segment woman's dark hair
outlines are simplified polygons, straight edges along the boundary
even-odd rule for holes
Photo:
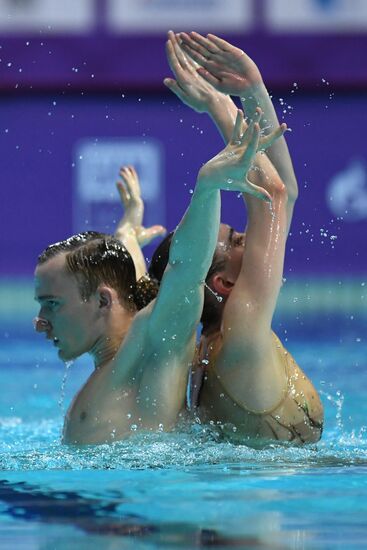
[[[157,282],[158,285],[160,285],[163,275],[169,260],[169,252],[172,239],[174,232],[171,232],[164,238],[155,251],[152,257],[148,272],[150,278]],[[218,299],[214,292],[209,289],[207,285],[204,287],[205,297],[201,321],[204,326],[212,321],[218,314]],[[216,250],[213,257],[212,262],[204,282],[208,283],[214,274],[223,270],[225,266],[225,257],[223,253]]]
[[[128,251],[120,241],[106,234],[90,231],[75,235],[65,240],[51,245],[44,250],[38,259],[38,265],[42,264],[61,253],[65,253],[65,269],[76,277],[82,298],[86,300],[95,292],[100,284],[107,284],[116,290],[120,303],[129,310],[142,309],[157,295],[158,286],[146,277],[142,277],[137,283],[134,263]]]
[[[153,254],[148,271],[150,278],[156,281],[160,285],[163,275],[169,260],[169,252],[172,239],[174,232],[172,231],[164,238],[158,246]]]
[[[169,260],[169,252],[172,239],[174,232],[171,232],[163,239],[153,254],[148,271],[150,278],[155,280],[159,284],[160,284],[165,270]],[[225,265],[225,258],[222,253],[215,251],[212,263],[210,267],[205,280],[207,282],[216,273],[224,269]]]

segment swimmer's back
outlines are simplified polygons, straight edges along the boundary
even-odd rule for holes
[[[212,422],[219,425],[224,434],[234,440],[240,441],[256,447],[270,442],[279,441],[292,442],[292,444],[304,444],[318,441],[321,437],[323,421],[323,408],[317,392],[311,382],[294,360],[291,354],[287,352],[277,336],[272,332],[271,337],[271,352],[273,360],[284,373],[284,387],[282,393],[274,404],[268,408],[254,410],[246,404],[240,395],[234,395],[227,387],[225,377],[218,374],[216,367],[217,358],[222,346],[222,336],[219,332],[210,342],[207,348],[202,343],[197,354],[195,372],[193,379],[200,378],[200,371],[204,368],[204,375],[198,399],[198,412],[203,421]],[[241,376],[246,376],[246,370],[242,369]],[[242,380],[240,386],[244,384]]]

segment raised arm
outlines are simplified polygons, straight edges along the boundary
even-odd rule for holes
[[[199,173],[195,190],[189,207],[173,236],[170,251],[169,262],[162,280],[158,296],[153,306],[150,318],[151,338],[157,338],[162,346],[162,336],[172,347],[190,339],[200,318],[202,307],[204,281],[212,260],[217,240],[220,220],[220,189],[249,193],[269,202],[269,194],[261,188],[249,182],[246,176],[257,150],[259,142],[260,130],[258,122],[251,122],[246,132],[242,136],[243,113],[239,110],[232,137],[225,149],[202,167]],[[260,119],[261,111],[256,115]]]
[[[175,78],[165,78],[164,83],[182,102],[194,110],[199,113],[205,113],[210,116],[220,132],[225,143],[227,143],[231,138],[238,110],[231,97],[218,91],[197,72],[198,65],[188,56],[183,51],[179,43],[178,38],[172,31],[169,31],[166,46],[166,52],[169,65]]]
[[[177,37],[171,30],[168,34],[168,40],[166,46],[167,60],[176,79],[166,78],[163,83],[184,103],[199,113],[206,113],[210,116],[217,127],[226,143],[230,140],[237,112],[237,108],[231,97],[220,92],[200,75],[197,69],[198,65],[188,56],[184,53]],[[280,136],[286,131],[286,125],[282,124],[273,131],[260,135],[260,150],[271,150]],[[266,169],[268,160],[265,156],[256,155],[254,164],[262,170]],[[256,117],[256,106],[250,118]],[[251,195],[244,195],[250,200]],[[243,129],[247,127],[246,122]]]
[[[144,203],[141,196],[139,180],[136,170],[133,166],[122,166],[119,173],[121,179],[116,184],[124,209],[124,214],[118,225],[115,232],[115,237],[121,241],[132,256],[136,271],[136,275],[137,281],[146,274],[147,270],[144,255],[140,249],[156,237],[164,235],[166,231],[163,226],[157,225],[147,228],[143,227]]]
[[[189,34],[180,33],[183,49],[200,67],[197,72],[221,93],[239,96],[248,119],[252,118],[256,107],[260,106],[264,114],[261,120],[261,132],[266,135],[279,125],[275,110],[264,83],[258,67],[246,53],[227,42],[211,34],[204,37],[197,33],[193,32]],[[298,187],[287,145],[284,137],[275,142],[267,151],[268,156],[286,186],[288,195],[287,212],[287,235],[291,222],[294,205],[298,195]]]
[[[238,245],[235,239],[229,243],[229,256],[235,255],[237,246],[243,246],[242,259],[235,277],[231,279],[233,272],[227,270],[214,276],[216,280],[212,280],[212,285],[217,292],[223,277],[226,284],[224,290],[231,288],[222,312],[221,323],[222,346],[216,360],[216,373],[220,378],[222,386],[235,402],[246,409],[253,411],[271,410],[284,397],[287,386],[287,373],[285,372],[284,361],[280,361],[280,345],[275,345],[271,330],[271,324],[282,280],[286,237],[287,215],[286,209],[287,199],[286,189],[277,172],[269,161],[267,171],[255,171],[256,177],[272,196],[271,208],[263,208],[254,201],[246,200],[248,211],[248,222],[244,241]]]
[[[238,276],[225,304],[222,319],[222,327],[226,339],[231,341],[239,339],[245,347],[260,347],[268,340],[273,316],[282,281],[286,240],[287,214],[286,208],[287,202],[287,193],[283,182],[271,162],[267,161],[266,170],[255,171],[251,178],[266,189],[272,197],[271,207],[262,208],[258,201],[246,200],[248,216],[241,266]]]
[[[284,257],[284,250],[286,233],[284,229],[284,212],[288,205],[287,189],[267,155],[258,153],[256,156],[255,167],[249,174],[250,180],[268,191],[272,196],[274,204],[271,212],[267,205],[245,192],[244,197],[248,212],[247,245],[245,252],[246,258],[245,265],[253,266],[254,277],[250,277],[247,283],[253,296],[259,296],[259,300],[265,305],[259,310],[262,318],[257,320],[264,326],[270,327],[272,317],[281,282]],[[183,52],[176,35],[170,32],[168,37],[167,48],[168,62],[177,80],[166,79],[166,85],[186,104],[198,112],[206,112],[212,117],[226,140],[233,123],[232,111],[237,110],[231,98],[216,90],[213,85],[205,80],[197,70],[197,65]],[[261,137],[259,147],[271,151],[281,139],[274,140],[274,136],[279,137],[285,129],[285,124],[276,131]],[[259,266],[268,261],[272,262],[271,276],[263,279],[256,275]],[[275,223],[282,227],[282,239],[277,234],[276,245],[268,239],[275,236],[273,230]],[[249,67],[249,72],[252,79],[261,78],[255,65],[251,61],[253,69],[253,75]],[[255,106],[251,118],[259,116]],[[245,279],[248,272],[244,269]],[[270,249],[273,254],[270,259]]]

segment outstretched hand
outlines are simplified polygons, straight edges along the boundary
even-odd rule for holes
[[[200,76],[222,93],[233,95],[239,95],[252,88],[262,84],[262,78],[259,70],[256,65],[252,60],[245,52],[213,34],[209,34],[205,37],[196,32],[192,32],[188,34],[183,32],[179,34],[182,50],[201,66],[197,70]]]
[[[260,143],[260,126],[259,124],[262,114],[261,108],[257,108],[255,112],[254,118],[249,124],[245,132],[243,134],[243,111],[238,110],[236,121],[232,136],[225,149],[204,165],[199,172],[199,180],[203,182],[207,182],[210,187],[219,189],[243,192],[253,195],[262,200],[271,202],[271,197],[265,189],[250,182],[247,178],[247,174],[253,164],[256,153],[261,150],[264,150],[283,134],[286,128],[279,127],[268,136],[269,140],[265,143]]]
[[[120,223],[129,223],[134,227],[141,226],[144,212],[144,205],[141,194],[138,176],[134,167],[132,166],[124,166],[120,168],[119,175],[121,179],[115,184],[119,193],[121,201],[124,207],[124,216]]]
[[[165,78],[163,82],[181,101],[199,113],[208,112],[211,104],[215,101],[219,102],[224,99],[224,95],[215,89],[206,79],[202,78],[197,70],[198,66],[190,57],[185,55],[180,45],[177,37],[173,31],[168,31],[168,40],[166,44],[166,52],[169,65],[176,79],[169,78]]]
[[[162,236],[166,233],[166,229],[160,225],[156,225],[146,228],[142,225],[143,221],[144,205],[141,195],[139,180],[137,173],[133,166],[125,166],[121,168],[119,173],[121,180],[116,183],[119,194],[124,207],[124,215],[117,227],[115,234],[117,238],[121,237],[129,230],[134,232],[140,247],[147,245],[156,237]]]

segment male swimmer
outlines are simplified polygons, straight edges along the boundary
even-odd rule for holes
[[[214,253],[219,226],[220,210],[220,189],[250,193],[263,200],[270,200],[268,192],[248,181],[246,176],[259,145],[261,109],[258,109],[247,130],[243,134],[243,112],[238,110],[232,136],[225,149],[200,169],[191,202],[173,237],[167,266],[156,299],[142,307],[151,297],[142,295],[131,256],[118,240],[99,234],[80,234],[50,246],[40,255],[35,274],[35,298],[40,304],[39,316],[36,320],[36,329],[54,343],[62,360],[69,361],[87,352],[93,357],[94,371],[74,399],[66,415],[62,441],[69,444],[100,444],[122,439],[137,430],[169,430],[173,428],[184,403],[188,371],[194,354],[196,326],[200,318],[203,300],[203,284]],[[274,131],[274,138],[282,134],[282,128]]]
[[[323,425],[323,408],[315,388],[271,329],[272,320],[282,280],[286,241],[298,192],[297,184],[285,139],[282,137],[270,146],[266,155],[260,152],[256,155],[255,168],[249,175],[251,181],[264,188],[272,197],[272,206],[243,194],[247,210],[247,227],[245,233],[239,233],[229,226],[221,224],[214,258],[206,279],[210,292],[206,288],[202,322],[202,335],[193,370],[191,389],[191,405],[202,420],[221,427],[222,431],[232,439],[257,447],[269,442],[282,441],[298,444],[319,441]],[[198,112],[206,112],[211,116],[225,140],[229,139],[237,108],[228,94],[239,96],[247,117],[250,122],[259,106],[264,114],[260,122],[265,141],[271,129],[279,124],[271,101],[257,66],[242,50],[211,34],[205,37],[197,33],[175,35],[170,31],[167,44],[167,57],[175,79],[167,78],[164,82],[184,103]],[[169,247],[169,236],[155,252],[149,273],[159,281],[164,268]]]

